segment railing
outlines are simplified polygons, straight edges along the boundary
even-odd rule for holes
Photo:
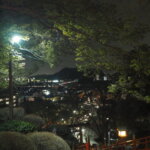
[[[90,150],[91,148],[90,147],[90,143],[87,143],[83,144],[75,146],[75,148],[73,149],[78,150]]]
[[[123,142],[119,142],[110,146],[106,146],[101,148],[103,150],[150,150],[150,136],[148,137],[141,138],[139,139],[131,140]]]
[[[150,136],[142,138],[139,139],[131,140],[130,140],[123,142],[119,142],[110,146],[97,147],[93,146],[95,147],[90,146],[90,143],[87,143],[79,145],[74,147],[74,150],[150,150]]]

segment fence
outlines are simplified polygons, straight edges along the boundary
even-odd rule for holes
[[[150,150],[150,136],[142,138],[139,139],[131,140],[123,142],[119,142],[110,146],[102,147],[102,150]]]
[[[90,143],[86,143],[84,144],[78,145],[73,148],[76,150],[91,150],[91,148]]]
[[[110,146],[106,146],[100,147],[99,146],[95,147],[90,146],[90,144],[88,143],[84,143],[86,144],[79,145],[74,148],[76,150],[150,150],[150,136],[142,138],[139,139],[131,140],[123,142],[119,142]]]

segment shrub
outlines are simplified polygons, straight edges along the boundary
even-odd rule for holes
[[[34,125],[28,122],[21,121],[15,120],[11,120],[13,121],[8,121],[4,123],[3,122],[0,126],[0,131],[13,131],[25,133],[33,132],[33,131],[37,130],[37,127]]]
[[[32,114],[31,114],[24,116],[23,120],[27,122],[29,122],[39,127],[42,127],[40,126],[44,125],[45,122],[40,116]]]
[[[31,140],[36,146],[37,150],[70,150],[70,147],[69,146],[63,139],[56,135],[52,133],[48,132],[34,132],[36,133],[32,133],[28,135]]]
[[[20,119],[25,115],[25,111],[23,107],[15,107],[14,110],[13,114],[13,118],[16,120]]]
[[[49,125],[48,127],[43,129],[45,131],[54,132],[59,136],[62,138],[71,146],[74,144],[77,144],[78,142],[78,141],[73,135],[69,127],[65,125]]]
[[[0,150],[36,150],[36,148],[29,138],[26,137],[26,136],[19,133],[13,132],[0,132]]]
[[[20,119],[24,116],[25,112],[24,113],[24,108],[21,107],[17,107],[13,109],[13,118],[16,119]],[[0,120],[3,121],[7,121],[9,118],[9,108],[7,107],[3,108],[0,108]]]
[[[0,119],[1,121],[5,121],[9,119],[9,108],[0,108]]]

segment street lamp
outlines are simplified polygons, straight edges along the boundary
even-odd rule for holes
[[[12,44],[16,44],[14,43],[18,44],[22,38],[21,36],[17,35],[16,35],[12,37],[11,42]]]
[[[13,118],[13,83],[12,68],[12,54],[10,51],[9,56],[9,69],[8,67],[9,73],[9,119],[12,120]],[[22,39],[21,36],[17,35],[16,35],[14,36],[13,36],[10,42],[13,44],[19,44],[20,40]]]

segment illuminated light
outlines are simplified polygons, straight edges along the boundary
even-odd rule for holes
[[[85,131],[85,129],[82,129],[83,134]]]
[[[13,96],[13,98],[16,98],[16,96]]]
[[[99,106],[94,106],[97,108],[99,108]]]
[[[17,35],[16,35],[12,37],[11,42],[12,44],[17,43],[19,43],[22,38],[21,36]]]
[[[96,78],[97,81],[100,80],[99,75],[97,73]]]
[[[29,96],[28,101],[34,101],[35,100],[34,97],[30,97]]]
[[[61,121],[64,121],[64,118],[62,118]]]
[[[127,136],[127,132],[124,130],[120,131],[118,131],[118,136],[121,137],[126,137]]]
[[[6,102],[6,104],[9,104],[9,102]]]
[[[48,90],[43,90],[43,93],[46,95],[50,95],[50,91]]]
[[[54,80],[51,82],[56,83],[60,82],[58,81],[60,80]]]
[[[65,91],[66,95],[68,92],[66,89]]]
[[[105,76],[103,77],[104,81],[107,81],[107,77]]]
[[[15,106],[16,106],[16,104],[12,105]]]
[[[77,111],[75,110],[73,111],[74,115]]]
[[[106,118],[106,120],[109,120],[109,118]]]
[[[0,99],[0,102],[4,101],[2,100],[4,99]]]
[[[92,114],[93,113],[89,113],[90,117]]]

